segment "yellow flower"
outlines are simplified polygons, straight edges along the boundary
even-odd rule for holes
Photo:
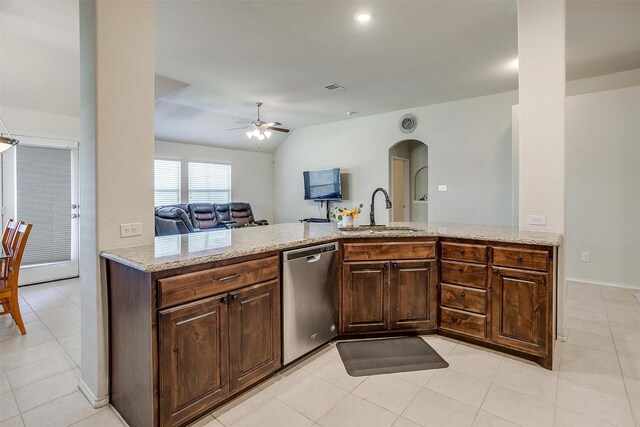
[[[359,211],[356,209],[354,209],[352,213],[352,215],[355,220],[356,217],[357,219],[359,215]]]

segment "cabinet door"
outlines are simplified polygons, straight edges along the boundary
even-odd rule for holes
[[[492,271],[491,284],[492,299],[491,340],[495,343],[536,355],[546,355],[548,346],[547,339],[552,335],[549,307],[549,286],[547,273],[494,267]]]
[[[342,318],[341,331],[345,333],[356,332],[367,332],[384,331],[388,329],[388,302],[389,262],[351,262],[343,264],[342,303]]]
[[[427,329],[436,327],[437,305],[437,270],[435,261],[400,261],[391,263],[390,296],[390,329]]]
[[[227,307],[222,297],[213,297],[204,300],[180,306],[160,312],[159,321],[159,394],[160,425],[165,426],[182,424],[211,407],[229,395],[228,368]]]
[[[230,294],[229,299],[229,338],[230,370],[230,389],[231,393],[246,387],[278,369],[281,365],[281,333],[280,300],[280,282],[275,280],[248,287]]]

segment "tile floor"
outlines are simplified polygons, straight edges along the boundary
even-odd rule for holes
[[[450,364],[449,369],[354,378],[347,375],[334,345],[327,345],[304,360],[194,424],[199,427],[242,426],[273,427],[306,426],[344,427],[479,426],[640,426],[640,305],[630,290],[569,283],[567,308],[568,342],[559,344],[557,370],[550,372],[523,360],[437,336],[424,337]],[[76,280],[21,289],[22,303],[29,334],[22,338],[7,318],[0,318],[0,426],[63,426],[67,425],[120,426],[120,422],[109,408],[94,410],[75,387],[79,371],[79,286]]]

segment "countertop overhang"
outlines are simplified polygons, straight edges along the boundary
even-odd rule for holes
[[[334,223],[291,223],[233,229],[226,229],[178,235],[156,237],[154,245],[145,245],[101,251],[100,256],[141,271],[151,273],[263,253],[288,249],[347,238],[406,238],[433,237],[454,238],[546,246],[561,246],[563,236],[559,233],[523,231],[513,227],[473,225],[446,223],[407,222],[409,223],[393,223],[389,226],[410,227],[416,231],[410,233],[387,231],[383,233],[357,232],[353,231],[341,232]]]

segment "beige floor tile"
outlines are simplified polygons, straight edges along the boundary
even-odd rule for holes
[[[640,343],[633,343],[625,341],[618,341],[615,346],[619,357],[623,357],[633,359],[640,360]]]
[[[518,425],[502,418],[496,416],[490,413],[481,410],[478,413],[475,420],[474,419],[473,427],[518,427]]]
[[[421,426],[405,418],[401,417],[399,417],[394,423],[391,427],[419,427]]]
[[[69,301],[67,305],[41,310],[37,312],[38,317],[46,324],[49,322],[56,320],[61,320],[72,319],[74,320],[79,319],[80,313],[80,309],[76,305]]]
[[[13,338],[21,337],[22,335],[18,327],[15,324],[14,326],[5,328],[0,331],[0,342]],[[27,322],[24,317],[23,320],[27,334],[34,333],[40,331],[46,330],[48,328],[38,319],[33,321]]]
[[[0,427],[23,427],[24,425],[22,419],[23,418],[19,415],[14,417],[3,421],[0,421]]]
[[[12,391],[11,387],[5,372],[3,371],[1,372],[0,373],[0,395]]]
[[[569,318],[607,325],[609,321],[606,313],[596,313],[587,310],[574,308],[566,308],[566,316]]]
[[[73,335],[63,338],[59,338],[58,341],[65,349],[67,351],[78,349],[81,347],[81,337],[80,333]]]
[[[449,338],[436,335],[425,335],[421,337],[442,357],[445,358],[450,355],[459,342],[460,341]]]
[[[277,399],[281,401],[312,420],[317,421],[347,395],[347,391],[339,388],[313,375],[309,374],[306,378],[300,380],[290,388],[277,396]]]
[[[81,330],[81,327],[79,323],[71,324],[68,325],[64,324],[47,327],[56,339],[60,339],[74,335],[80,334]]]
[[[71,426],[78,427],[122,427],[123,425],[119,419],[113,411],[109,407],[80,421]]]
[[[427,389],[423,389],[416,397],[403,413],[402,416],[425,427],[432,427],[441,426],[456,427],[471,426],[475,418],[478,411],[475,407]]]
[[[614,353],[616,352],[613,339],[610,335],[605,337],[600,335],[573,329],[568,329],[567,338],[567,343],[601,351],[605,352]]]
[[[63,354],[66,350],[55,340],[49,342],[2,356],[0,356],[0,365],[7,371],[31,364],[32,363],[43,360],[55,355]]]
[[[625,288],[617,287],[602,287],[602,295],[604,299],[623,300],[630,301],[634,299],[633,290]]]
[[[78,367],[81,368],[81,350],[79,347],[78,349],[72,350],[67,352],[67,353]]]
[[[514,361],[505,361],[500,366],[493,382],[504,387],[547,401],[551,403],[555,403],[558,376],[557,372],[547,370],[539,366],[522,363]]]
[[[559,406],[556,408],[555,421],[555,426],[560,427],[611,427],[612,425],[599,420],[594,419]]]
[[[224,427],[224,425],[213,417],[214,416],[207,416],[189,425],[188,427]]]
[[[451,368],[449,369],[442,369],[437,371],[426,384],[426,388],[478,408],[480,407],[490,385],[490,381],[479,377],[459,372]]]
[[[556,404],[562,407],[586,416],[618,426],[633,426],[634,422],[628,400],[621,398],[609,395],[562,380],[560,380],[558,386],[557,399]]]
[[[625,300],[617,299],[603,299],[604,303],[607,309],[614,309],[618,308],[623,310],[634,311],[640,312],[640,303],[634,298],[632,299],[623,299]]]
[[[603,300],[598,300],[598,303],[571,300],[567,300],[565,307],[568,309],[572,309],[586,311],[597,314],[602,315],[607,315],[606,307]]]
[[[8,392],[0,395],[0,421],[7,420],[14,417],[20,413],[12,392]]]
[[[578,303],[583,303],[591,305],[604,305],[604,298],[600,295],[596,295],[582,294],[576,292],[568,294],[567,298],[567,302]]]
[[[253,389],[242,395],[220,408],[214,411],[212,415],[225,425],[230,425],[247,415],[258,409],[261,406],[273,399],[271,395],[258,389]]]
[[[26,427],[35,426],[66,426],[72,424],[98,412],[105,409],[94,409],[80,391],[77,391],[23,413],[22,416]]]
[[[392,375],[377,375],[369,377],[352,392],[354,394],[396,414],[400,415],[407,407],[419,392],[421,387],[398,378]]]
[[[43,310],[55,307],[65,306],[72,303],[66,296],[60,295],[59,297],[50,299],[44,299],[31,302],[27,301],[32,310],[37,313]]]
[[[640,330],[640,318],[633,317],[626,314],[622,314],[618,312],[612,312],[608,314],[609,323],[611,327],[619,328],[623,328],[635,330]]]
[[[13,329],[17,328],[14,320],[8,315],[0,317],[0,331],[3,331],[7,329]],[[36,321],[40,321],[39,317],[34,313],[30,311],[27,311],[23,308],[27,308],[29,306],[23,307],[21,304],[21,313],[23,320],[25,324],[31,323]]]
[[[563,380],[600,392],[625,398],[627,394],[621,373],[585,365],[575,362],[569,362],[561,365],[559,369],[559,377]]]
[[[583,365],[604,369],[614,372],[620,372],[620,365],[616,354],[614,353],[603,352],[575,345],[568,343],[564,343],[561,358],[563,362],[568,361],[577,362]]]
[[[523,426],[541,427],[553,425],[555,406],[551,403],[517,391],[513,390],[494,384],[492,384],[482,405],[482,409],[492,414]]]
[[[38,406],[74,392],[78,390],[78,383],[77,374],[70,370],[30,384],[18,389],[14,390],[14,395],[19,408],[21,412],[25,412]]]
[[[0,348],[0,357],[9,354],[37,346],[48,342],[55,341],[55,339],[51,333],[47,329],[35,332],[2,341]]]
[[[591,322],[577,319],[567,318],[566,323],[568,329],[579,330],[577,331],[585,332],[604,337],[612,337],[611,329],[608,324],[604,324]]]
[[[623,375],[640,379],[640,360],[622,357],[618,357]]]
[[[317,422],[323,427],[388,427],[392,425],[399,416],[352,394],[348,394],[343,400],[334,407]]]
[[[76,368],[75,364],[67,354],[63,354],[55,355],[43,360],[38,361],[6,372],[9,381],[13,390],[23,387],[27,385],[60,373]]]
[[[640,329],[634,329],[620,328],[612,327],[611,330],[615,342],[620,342],[620,341],[633,343],[640,344]]]
[[[629,399],[636,402],[640,402],[640,379],[626,376],[623,377],[625,383],[627,392]]]
[[[633,401],[632,403],[631,401],[632,413],[633,413],[636,424],[636,426],[640,425],[640,402]]]
[[[244,417],[232,424],[233,427],[278,427],[282,426],[301,427],[311,426],[314,422],[283,403],[275,399],[271,399],[265,404],[259,407]]]
[[[412,371],[386,374],[390,376],[401,380],[406,381],[421,387],[425,385],[435,372],[439,371],[439,369],[431,369],[429,370]]]
[[[353,377],[348,374],[340,357],[331,359],[328,363],[324,364],[312,373],[314,375],[338,387],[347,391],[352,391],[367,378],[366,376],[358,377]]]
[[[286,391],[310,375],[306,370],[293,368],[287,371],[283,371],[274,377],[272,382],[265,389],[266,392],[274,396],[277,396]]]
[[[493,379],[503,359],[488,352],[484,352],[468,347],[459,344],[446,359],[452,369],[461,372],[477,376],[483,378],[491,380]]]
[[[336,348],[335,345],[325,345],[310,355],[306,357],[301,360],[296,362],[296,366],[305,370],[311,373],[315,372],[325,364],[329,362],[340,358],[340,357]]]

